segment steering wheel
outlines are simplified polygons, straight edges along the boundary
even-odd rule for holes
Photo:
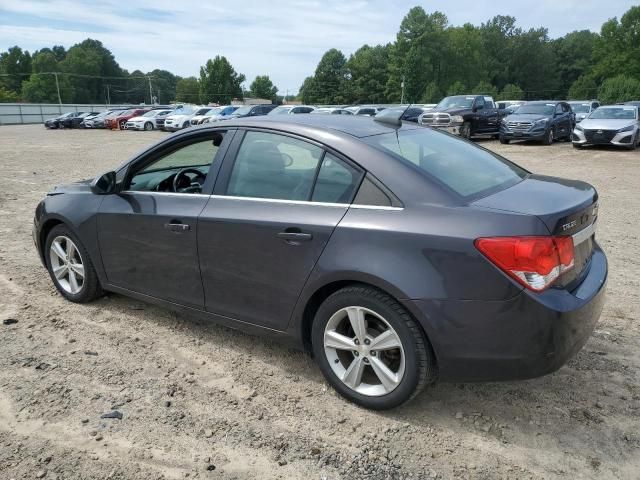
[[[201,171],[195,168],[183,168],[176,173],[173,180],[173,191],[181,193],[192,193],[200,191],[204,182],[205,177]],[[187,174],[194,174],[194,179],[190,178]],[[203,182],[196,181],[202,177]],[[198,184],[194,186],[194,180]]]

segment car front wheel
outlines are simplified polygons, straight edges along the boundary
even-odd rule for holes
[[[550,128],[543,138],[543,144],[546,145],[550,145],[553,143],[554,139],[554,135],[553,128]]]
[[[379,410],[394,408],[412,399],[428,384],[436,379],[435,359],[430,345],[420,327],[398,302],[384,293],[371,287],[354,285],[340,290],[328,297],[317,310],[312,329],[312,340],[314,355],[325,377],[340,394],[349,400],[364,407]]]
[[[146,122],[144,126],[144,130],[149,131],[153,130],[154,128],[153,124],[150,122]]]
[[[85,248],[75,235],[67,226],[61,224],[56,226],[49,232],[45,244],[45,256],[47,267],[54,284],[59,292],[68,300],[78,303],[85,303],[91,301],[100,296],[102,292],[96,272]]]

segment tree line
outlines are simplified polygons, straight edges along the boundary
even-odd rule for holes
[[[427,13],[422,7],[413,7],[403,19],[394,42],[375,46],[364,45],[347,58],[340,50],[330,49],[321,58],[313,75],[306,78],[300,89],[300,97],[307,104],[387,103],[435,103],[445,96],[465,93],[490,94],[496,98],[519,100],[563,98],[580,99],[598,98],[606,103],[640,98],[640,7],[634,5],[620,19],[612,18],[602,25],[600,34],[586,30],[571,32],[560,38],[551,39],[545,27],[524,30],[516,25],[516,18],[509,16],[497,16],[478,26],[469,23],[454,27],[442,12]]]
[[[544,27],[525,30],[517,26],[515,17],[499,15],[478,26],[468,23],[461,26],[451,25],[445,14],[438,12],[428,13],[421,7],[413,7],[402,20],[394,42],[375,46],[364,45],[347,58],[340,50],[331,49],[324,53],[312,75],[306,78],[300,88],[298,98],[308,104],[417,103],[434,103],[447,95],[471,93],[492,95],[496,98],[518,100],[563,98],[580,99],[597,98],[606,103],[640,98],[640,6],[633,6],[620,19],[612,18],[603,24],[599,33],[582,29],[552,40]],[[266,74],[257,76],[246,92],[243,88],[246,76],[238,73],[223,55],[210,59],[200,69],[199,76],[182,78],[166,70],[158,69],[148,72],[137,70],[130,72],[120,67],[112,53],[97,40],[87,39],[67,49],[59,45],[29,53],[17,45],[0,54],[0,102],[28,101],[32,102],[95,103],[126,103],[157,102],[223,103],[249,96],[279,101],[278,89]]]
[[[61,46],[40,49],[32,53],[15,46],[0,54],[0,102],[83,103],[156,103],[166,104],[173,102],[200,103],[228,103],[233,99],[241,99],[246,95],[276,101],[277,89],[267,75],[257,76],[247,92],[241,87],[246,79],[244,75],[237,72],[223,55],[208,60],[200,69],[199,77],[182,78],[166,70],[156,69],[147,73],[137,70],[129,72],[119,66],[111,52],[99,40],[87,39],[67,49]]]

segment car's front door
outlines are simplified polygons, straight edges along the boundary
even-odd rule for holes
[[[198,246],[207,310],[213,313],[278,330],[285,328],[303,286],[335,228],[346,212],[363,174],[347,161],[324,151],[319,145],[297,138],[280,134],[251,130],[242,136],[238,133],[226,157],[214,194],[199,218]]]
[[[120,193],[106,196],[100,208],[97,223],[98,236],[102,260],[108,282],[115,286],[188,306],[204,308],[204,299],[197,252],[197,219],[209,199],[221,157],[230,139],[230,132],[221,132],[195,134],[167,145],[136,161],[127,174]]]

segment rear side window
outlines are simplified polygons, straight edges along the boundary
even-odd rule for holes
[[[376,148],[404,161],[412,164],[429,177],[435,180],[465,199],[476,198],[495,190],[508,187],[517,183],[527,175],[527,171],[499,156],[470,143],[429,128],[421,128],[410,130],[401,130],[397,133],[389,133],[368,137],[363,140]]]
[[[313,191],[312,200],[316,202],[339,203],[349,203],[353,197],[355,191],[360,181],[361,175],[359,171],[327,152],[322,162]]]
[[[291,200],[308,200],[310,196],[318,166],[323,154],[323,150],[315,145],[283,135],[260,132],[248,131],[245,136],[237,155],[227,189],[227,194],[233,196]]]

